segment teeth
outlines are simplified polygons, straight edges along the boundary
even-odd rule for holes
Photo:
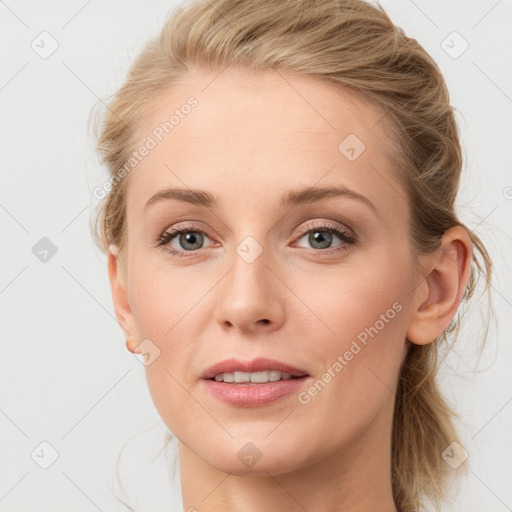
[[[217,374],[214,378],[217,382],[236,383],[242,383],[246,382],[257,383],[265,383],[270,381],[289,380],[293,376],[289,373],[272,370],[268,371],[250,372],[241,372],[237,371],[233,373],[225,373]]]

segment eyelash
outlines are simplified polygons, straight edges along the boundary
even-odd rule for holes
[[[356,243],[358,238],[341,229],[337,225],[330,223],[325,223],[317,225],[305,227],[299,230],[300,238],[312,231],[319,231],[333,233],[338,236],[341,240],[347,244],[352,245]],[[196,233],[200,233],[209,237],[208,233],[194,225],[186,225],[178,228],[172,227],[173,234],[167,230],[162,233],[156,241],[159,248],[167,245],[175,238],[181,234],[191,232]],[[197,249],[193,251],[180,251],[172,248],[166,250],[170,255],[181,257],[190,257],[195,255],[201,249]],[[330,254],[339,251],[344,244],[335,248],[325,249],[311,249],[312,251]]]

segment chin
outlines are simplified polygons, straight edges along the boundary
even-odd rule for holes
[[[239,437],[231,440],[229,446],[218,446],[217,451],[208,450],[203,460],[210,465],[223,472],[240,476],[244,475],[259,476],[277,475],[291,472],[305,465],[303,449],[300,442],[295,446],[285,448],[277,437],[274,441],[262,438],[260,442],[256,437],[245,436],[241,442]],[[301,461],[297,457],[297,453],[301,453]]]

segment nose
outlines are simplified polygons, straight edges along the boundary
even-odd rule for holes
[[[252,261],[243,251],[233,253],[231,269],[223,280],[219,287],[218,301],[215,312],[215,318],[223,329],[247,334],[268,333],[280,328],[284,319],[286,288],[276,275],[275,270],[268,265],[272,264],[265,249]]]

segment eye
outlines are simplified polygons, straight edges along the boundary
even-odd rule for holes
[[[195,254],[196,251],[202,248],[205,236],[207,237],[206,232],[192,225],[177,227],[173,227],[162,233],[157,241],[157,246],[167,246],[169,254],[186,257]],[[170,244],[175,240],[179,247]]]
[[[307,233],[298,240],[300,240],[307,237],[307,242],[316,250],[330,253],[331,251],[326,249],[342,250],[346,244],[353,245],[356,241],[356,237],[341,228],[335,224],[331,223],[316,223],[305,227],[300,230],[301,233]],[[332,244],[335,237],[339,238],[343,242],[333,248]]]

